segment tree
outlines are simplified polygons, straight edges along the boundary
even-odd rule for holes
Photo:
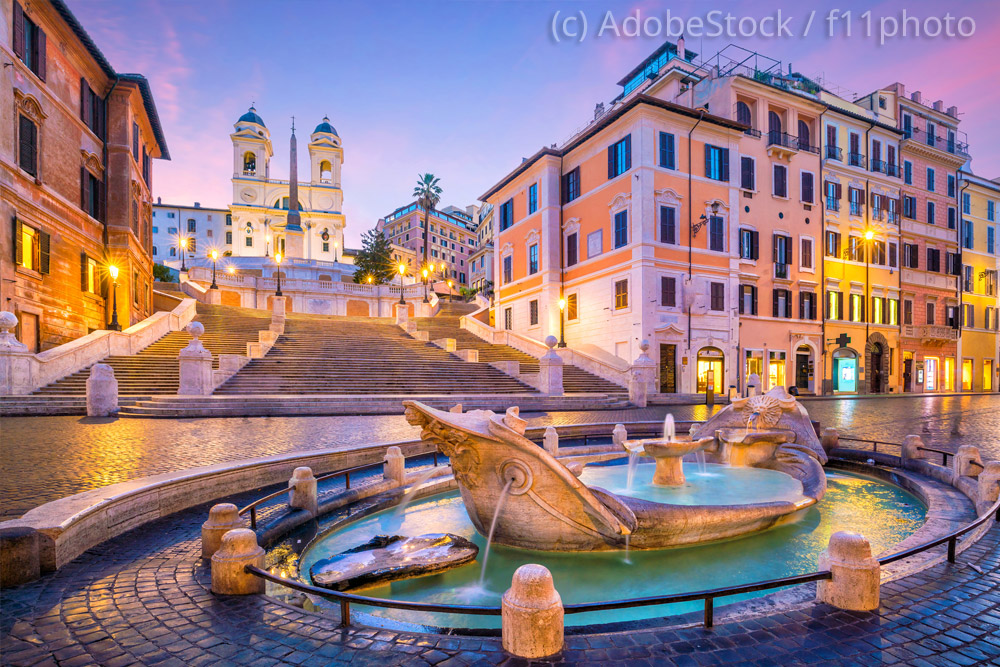
[[[371,276],[371,284],[382,284],[390,282],[394,276],[396,270],[389,242],[382,231],[372,229],[365,232],[362,238],[362,248],[357,253],[354,260],[356,267],[354,278],[354,283],[368,283]]]
[[[161,282],[173,282],[172,270],[167,266],[160,264],[153,264],[153,271],[154,281]]]
[[[427,265],[429,241],[428,230],[428,219],[429,211],[434,209],[441,199],[442,189],[438,184],[440,179],[429,173],[418,175],[418,182],[414,189],[413,194],[423,209],[423,265]]]

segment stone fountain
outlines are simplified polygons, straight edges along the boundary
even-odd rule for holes
[[[415,401],[404,401],[407,421],[422,428],[422,437],[433,442],[449,457],[466,511],[478,531],[503,545],[550,551],[589,551],[631,548],[650,549],[698,543],[733,537],[769,528],[817,502],[826,490],[822,465],[827,459],[803,407],[783,390],[776,389],[764,395],[732,403],[695,431],[688,440],[671,437],[640,442],[643,451],[657,460],[656,484],[683,484],[682,456],[700,449],[711,462],[765,468],[785,473],[802,482],[802,497],[731,505],[677,505],[641,499],[585,485],[571,469],[524,436],[526,424],[515,406],[503,415],[481,410],[459,413],[444,412]]]

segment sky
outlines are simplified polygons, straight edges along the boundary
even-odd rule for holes
[[[232,202],[232,126],[253,102],[272,134],[272,178],[287,178],[291,116],[295,116],[299,139],[299,172],[308,174],[305,144],[313,128],[327,114],[342,139],[345,155],[342,179],[347,246],[358,247],[362,233],[397,207],[408,204],[418,173],[432,172],[442,180],[444,205],[467,206],[540,147],[562,142],[592,119],[595,104],[612,100],[622,89],[615,83],[684,24],[687,48],[706,58],[732,43],[760,52],[850,98],[899,81],[929,100],[957,106],[971,145],[974,172],[991,179],[1000,176],[1000,4],[997,0],[882,2],[727,1],[673,2],[410,1],[254,0],[66,0],[117,72],[138,72],[149,78],[172,159],[154,164],[154,194],[166,203],[225,207]],[[695,36],[698,19],[722,24],[722,36]],[[904,9],[909,18],[907,35],[901,34]],[[771,37],[777,19],[786,29]]]

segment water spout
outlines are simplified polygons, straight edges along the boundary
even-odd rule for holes
[[[629,557],[630,545],[630,534],[625,534],[625,549],[624,562],[627,564],[633,564]]]
[[[639,454],[639,449],[630,449],[628,459],[626,483],[626,489],[631,492],[634,476],[637,469]]]
[[[676,436],[675,423],[672,413],[667,413],[664,420],[663,439],[669,441],[673,440]]]
[[[506,483],[498,500],[492,520],[485,548],[479,584],[481,588],[484,584],[485,576],[489,553],[498,517],[506,500],[511,486],[515,481],[512,477]]]
[[[420,475],[403,495],[395,511],[396,514],[402,514],[407,506],[414,498],[417,491],[432,477],[440,470],[436,467],[432,467]]]

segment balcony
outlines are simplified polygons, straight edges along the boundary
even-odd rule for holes
[[[798,137],[786,133],[775,131],[769,131],[767,138],[768,155],[772,156],[789,158],[800,150]]]
[[[867,159],[865,155],[858,153],[852,152],[848,154],[848,164],[851,166],[859,167],[863,169],[867,168]]]
[[[782,263],[775,263],[774,268],[774,277],[778,279],[789,279],[789,265]]]
[[[827,210],[832,211],[840,211],[840,201],[838,198],[831,196],[826,196],[825,199],[825,206]]]
[[[857,216],[863,216],[864,203],[856,201],[851,201],[850,204],[849,211],[850,215]]]
[[[820,149],[818,146],[814,146],[810,145],[806,140],[798,139],[797,146],[799,150],[816,154],[820,154]]]
[[[755,138],[759,138],[763,135],[760,130],[753,128],[749,128],[743,132],[744,134]]]
[[[827,159],[835,160],[839,161],[843,161],[843,153],[842,149],[837,146],[827,145],[825,154]]]
[[[873,160],[871,163],[871,171],[885,174],[892,177],[900,177],[900,172],[898,165],[881,160]]]
[[[944,344],[958,339],[958,329],[949,326],[939,325],[904,325],[902,328],[902,336],[910,338],[919,338],[923,342],[930,344]]]

